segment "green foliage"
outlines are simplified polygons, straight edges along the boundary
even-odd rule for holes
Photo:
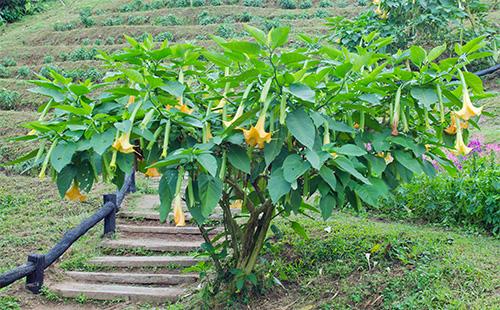
[[[158,16],[155,20],[155,24],[163,26],[170,26],[177,25],[181,25],[183,24],[183,20],[175,15],[171,14],[167,14],[169,15]]]
[[[286,9],[293,9],[297,8],[297,4],[296,0],[279,0],[278,3],[281,8]]]
[[[243,0],[243,4],[244,6],[255,7],[263,7],[264,3],[264,1],[262,0]]]
[[[0,16],[0,26],[5,23],[11,23],[21,19],[22,17],[35,14],[41,12],[45,10],[49,2],[54,0],[10,0],[8,1],[2,1],[1,5]]]
[[[130,2],[119,7],[119,11],[122,12],[130,12],[143,10],[145,7],[145,3],[141,0],[135,0],[131,2]]]
[[[97,54],[97,49],[95,48],[90,48],[80,47],[70,52],[64,60],[76,61],[83,60],[90,60],[94,59]]]
[[[236,21],[244,23],[250,22],[255,17],[250,13],[248,12],[244,12],[239,15],[235,17]]]
[[[112,26],[124,24],[124,20],[121,16],[118,16],[114,17],[109,17],[104,20],[103,19],[102,25],[105,26]]]
[[[193,7],[198,7],[206,5],[206,1],[204,0],[192,0],[191,2]]]
[[[162,32],[156,35],[155,37],[155,41],[160,42],[162,42],[166,40],[171,41],[174,39],[174,35],[171,32],[167,31],[166,32]]]
[[[114,45],[115,43],[115,38],[112,36],[108,36],[105,40],[105,44],[108,45]]]
[[[44,64],[48,64],[54,62],[54,57],[51,55],[46,55],[45,57],[44,55],[43,62]]]
[[[384,201],[374,210],[394,219],[407,219],[460,227],[473,228],[486,231],[496,235],[500,234],[500,169],[492,152],[492,155],[480,158],[475,156],[463,162],[463,166],[456,177],[442,172],[433,178],[421,176],[408,183],[397,188],[392,196]]]
[[[127,24],[130,25],[141,25],[147,23],[149,16],[139,15],[129,15],[127,18]]]
[[[312,7],[313,5],[311,0],[302,0],[304,1],[300,1],[299,6],[299,8],[304,9],[308,9]]]
[[[80,16],[80,20],[85,27],[92,27],[94,24],[95,26],[95,21],[92,17],[92,8],[88,7],[81,9],[79,14]]]
[[[213,6],[218,6],[223,5],[223,1],[221,0],[209,0],[209,4]]]
[[[203,25],[214,24],[219,22],[219,18],[217,16],[209,15],[211,14],[207,11],[202,11],[198,16],[198,24]]]
[[[189,0],[170,0],[168,3],[168,7],[190,7],[190,5],[191,5]]]
[[[16,66],[17,64],[17,62],[11,57],[5,57],[1,60],[0,64],[6,67],[12,66]]]
[[[27,78],[31,73],[31,71],[29,67],[25,65],[20,67],[19,66],[17,73],[20,78]]]
[[[224,23],[222,24],[220,24],[216,30],[216,35],[221,36],[219,37],[225,38],[227,39],[236,37],[239,35],[236,30],[234,26],[230,24]]]
[[[56,22],[53,27],[55,31],[68,31],[77,28],[77,24],[74,22],[65,22],[67,23],[60,22]]]
[[[16,297],[8,296],[0,296],[0,309],[7,310],[21,310],[18,299]]]
[[[5,110],[10,110],[15,108],[17,103],[18,103],[20,98],[20,94],[18,92],[5,89],[0,89],[0,109]]]
[[[324,8],[333,7],[333,2],[330,0],[320,0],[319,5],[319,7]]]
[[[11,73],[9,68],[5,67],[5,66],[0,64],[0,78],[7,78],[10,76],[10,72]]]

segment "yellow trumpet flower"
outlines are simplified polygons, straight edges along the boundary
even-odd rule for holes
[[[452,152],[458,155],[462,155],[464,156],[468,154],[473,150],[467,146],[463,141],[462,132],[461,128],[456,127],[459,129],[457,129],[455,145],[455,150],[456,151]],[[458,119],[457,122],[460,122]]]
[[[374,0],[371,2],[375,5],[380,5],[381,1],[382,0]]]
[[[146,172],[145,171],[145,176],[150,177],[160,177],[161,175],[156,168],[148,168]]]
[[[122,153],[134,153],[134,146],[130,143],[129,138],[130,140],[130,134],[128,133],[124,133],[113,143],[112,147],[118,151]]]
[[[81,193],[79,189],[78,185],[76,181],[74,181],[70,189],[66,192],[65,197],[67,199],[71,201],[77,201],[82,202],[86,200],[86,196],[82,194]]]
[[[447,133],[451,135],[453,135],[457,133],[456,120],[454,115],[451,115],[451,122],[450,126],[443,130]],[[462,129],[467,129],[468,127],[468,122],[466,121],[464,122],[460,122],[460,125]]]
[[[387,154],[383,152],[379,152],[375,155],[378,157],[383,158],[386,164],[387,165],[393,162],[394,160],[394,159],[389,151]]]
[[[213,136],[211,132],[211,127],[210,123],[207,123],[205,128],[204,133],[203,142],[206,143],[211,139],[213,138]]]
[[[240,199],[233,201],[230,206],[231,209],[241,209],[243,201]]]
[[[246,143],[251,146],[258,146],[258,148],[263,149],[264,147],[264,143],[269,143],[271,140],[271,133],[265,131],[264,127],[265,123],[265,108],[259,117],[259,118],[255,127],[253,126],[248,130],[242,129]]]
[[[235,115],[234,116],[230,121],[223,121],[223,125],[226,127],[228,127],[232,125],[236,120],[242,116],[244,111],[244,107],[242,103],[238,108]]]
[[[472,117],[480,115],[483,107],[474,107],[471,101],[467,88],[464,86],[462,91],[463,95],[463,105],[460,111],[455,112],[456,116],[465,121],[467,121]]]
[[[133,95],[129,97],[128,102],[126,106],[127,107],[134,103],[135,101],[135,95],[134,97]]]
[[[180,194],[177,194],[173,201],[174,207],[173,206],[174,223],[178,226],[186,226],[184,213],[182,209],[182,205],[181,198]]]
[[[186,114],[191,114],[193,110],[187,105],[185,104],[179,104],[174,107],[175,108],[181,112],[185,113]],[[169,110],[173,107],[169,105],[167,105],[166,108],[168,110]]]

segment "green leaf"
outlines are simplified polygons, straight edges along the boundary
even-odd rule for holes
[[[336,184],[337,184],[335,175],[333,170],[326,166],[324,166],[320,169],[319,173],[321,177],[330,187],[333,192],[334,192],[338,189],[336,189]]]
[[[76,151],[77,147],[76,143],[60,142],[54,149],[51,155],[50,160],[52,166],[57,172],[61,172],[62,169],[71,162],[72,158]]]
[[[207,219],[211,214],[218,203],[222,196],[222,192],[223,186],[222,181],[218,178],[205,174],[200,174],[198,178],[198,189],[200,197],[202,216]]]
[[[268,35],[267,41],[269,46],[273,49],[274,49],[285,44],[288,40],[288,36],[290,29],[289,27],[278,27],[280,28],[275,28],[271,29]]]
[[[279,154],[281,151],[282,147],[285,137],[286,133],[284,132],[287,130],[280,130],[278,134],[278,138],[276,139],[272,139],[270,143],[266,143],[264,149],[264,157],[266,164],[266,166],[269,166]]]
[[[422,47],[418,46],[414,46],[410,47],[410,60],[416,65],[420,67],[424,61],[426,57],[426,52]]]
[[[172,206],[172,202],[175,197],[175,193],[178,176],[178,171],[175,169],[167,169],[162,175],[159,184],[160,209],[160,220],[163,224],[166,221],[167,217],[170,212]]]
[[[182,84],[176,81],[167,81],[164,86],[159,87],[159,88],[176,97],[182,97],[183,94],[186,87]]]
[[[380,177],[385,170],[386,168],[386,164],[384,159],[373,155],[368,155],[366,158],[368,159],[371,175],[375,177]]]
[[[308,236],[304,228],[298,222],[292,221],[291,222],[291,228],[301,237],[305,239],[308,239]]]
[[[223,43],[222,46],[234,52],[248,54],[258,54],[260,51],[260,46],[257,44],[252,42],[244,41],[229,41],[231,42]]]
[[[403,151],[397,150],[398,151],[394,151],[394,158],[402,165],[411,171],[416,174],[421,174],[423,171],[421,166],[419,162],[414,158],[413,158],[411,154]]]
[[[103,133],[95,134],[92,137],[90,141],[92,146],[94,150],[97,154],[102,155],[112,144],[114,140],[115,133],[115,129],[109,129]]]
[[[325,221],[326,220],[331,216],[332,212],[336,205],[336,199],[331,195],[327,195],[322,197],[321,198],[319,205],[321,212],[322,217]]]
[[[24,155],[17,158],[17,159],[10,161],[6,163],[0,164],[0,166],[10,166],[18,164],[29,160],[36,157],[37,153],[38,153],[38,149],[36,149]]]
[[[335,164],[341,169],[350,174],[359,180],[366,184],[371,184],[370,181],[359,172],[355,169],[351,161],[344,157],[340,157],[340,156],[335,159],[334,160]]]
[[[126,174],[130,173],[132,169],[134,164],[135,156],[134,154],[127,154],[119,152],[118,151],[116,163],[119,169]]]
[[[59,193],[62,199],[65,195],[71,186],[76,176],[77,171],[73,165],[67,165],[57,174],[57,178],[56,182]]]
[[[286,119],[286,123],[287,127],[294,137],[302,144],[311,149],[312,149],[314,145],[315,135],[315,128],[313,123],[311,119],[307,113],[302,109],[298,109],[288,114]]]
[[[475,94],[483,94],[484,92],[483,84],[481,78],[480,78],[476,75],[474,73],[468,72],[463,72],[464,77],[468,86],[473,90]]]
[[[196,159],[200,165],[204,168],[214,177],[216,176],[218,167],[216,158],[212,155],[207,153],[203,153],[203,154],[198,155],[197,154]]]
[[[245,31],[249,33],[258,43],[262,45],[266,45],[267,42],[266,35],[263,31],[257,28],[247,24],[245,24],[244,27]]]
[[[289,192],[291,189],[291,184],[287,182],[284,178],[283,173],[283,169],[279,168],[274,170],[271,174],[268,184],[268,189],[271,199],[275,204],[278,203],[279,199]]]
[[[66,96],[59,91],[54,89],[43,87],[36,87],[34,88],[30,88],[29,91],[33,93],[39,94],[51,97],[55,102],[60,103],[64,101]]]
[[[388,194],[388,188],[386,184],[381,180],[377,178],[370,178],[371,185],[356,185],[355,191],[362,200],[372,206],[377,206],[381,197]]]
[[[427,62],[430,62],[436,59],[445,51],[446,51],[446,43],[445,43],[442,45],[434,47],[431,51],[430,50],[427,56]]]
[[[315,102],[315,92],[308,86],[304,84],[300,83],[294,83],[292,84],[291,84],[288,90],[291,94],[305,101],[313,103]]]
[[[436,93],[433,88],[415,87],[413,87],[410,92],[413,98],[417,99],[420,105],[428,109],[432,107],[430,106],[438,101],[438,97]]]
[[[333,148],[334,152],[345,155],[350,156],[362,156],[368,153],[363,149],[353,144],[346,144],[338,148]]]
[[[299,155],[295,154],[290,154],[292,155],[287,156],[283,163],[283,174],[284,178],[287,182],[292,183],[301,176],[310,168],[310,164],[302,159]]]
[[[250,173],[250,159],[247,154],[246,150],[239,146],[234,145],[230,145],[228,153],[228,159],[230,164],[236,168],[248,174]]]
[[[122,71],[129,79],[133,81],[141,84],[144,83],[144,79],[142,75],[139,71],[132,69],[122,69]]]

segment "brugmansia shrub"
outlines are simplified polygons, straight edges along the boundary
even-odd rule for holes
[[[474,99],[483,97],[480,78],[463,71],[470,58],[476,58],[475,48],[482,40],[475,40],[462,47],[457,57],[435,62],[443,49],[426,50],[417,48],[390,55],[379,51],[391,41],[372,34],[364,39],[367,44],[354,53],[317,42],[312,48],[287,49],[289,28],[277,28],[265,33],[255,27],[245,26],[253,41],[226,40],[214,36],[218,49],[213,50],[190,44],[163,44],[157,49],[150,35],[141,43],[127,36],[130,47],[111,55],[104,53],[99,56],[110,68],[103,84],[75,83],[53,71],[52,78],[35,81],[33,92],[49,96],[37,121],[26,123],[31,133],[18,139],[41,142],[41,147],[13,163],[31,159],[40,169],[40,177],[52,176],[62,197],[82,199],[80,191],[90,191],[98,178],[120,186],[136,160],[138,170],[149,175],[161,175],[158,192],[161,200],[160,219],[166,221],[171,210],[177,225],[184,225],[182,199],[205,238],[204,250],[211,258],[216,274],[209,289],[214,294],[222,284],[232,293],[245,292],[260,280],[256,265],[271,223],[277,217],[282,217],[298,233],[305,233],[299,221],[288,217],[292,214],[318,214],[326,220],[336,206],[359,207],[362,203],[374,204],[392,188],[416,174],[433,173],[432,159],[452,172],[454,167],[441,149],[449,148],[461,153],[469,152],[464,146],[468,122],[474,125],[481,110],[471,104],[469,92],[474,91]],[[212,242],[207,234],[216,205],[222,209],[224,233],[218,242]],[[92,92],[106,86],[104,93],[95,98]],[[449,136],[443,130],[448,127],[456,130]],[[187,179],[185,192],[181,192],[183,179]],[[320,200],[318,205],[309,204],[312,198]],[[241,208],[241,214],[232,213],[233,208]],[[407,66],[407,60],[413,63],[414,71]]]

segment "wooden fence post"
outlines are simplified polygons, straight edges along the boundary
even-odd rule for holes
[[[35,265],[35,270],[30,274],[26,278],[26,288],[30,291],[35,294],[39,294],[43,285],[44,276],[45,262],[45,255],[39,254],[29,254],[27,260]]]
[[[135,176],[136,174],[135,169],[134,167],[131,173],[131,182],[126,192],[128,193],[132,193],[136,192],[136,180]]]
[[[104,218],[104,237],[108,237],[114,234],[116,229],[116,220],[117,202],[117,198],[115,194],[107,194],[103,195],[103,200],[104,204],[108,203],[109,202],[113,203],[114,207],[112,211]]]

